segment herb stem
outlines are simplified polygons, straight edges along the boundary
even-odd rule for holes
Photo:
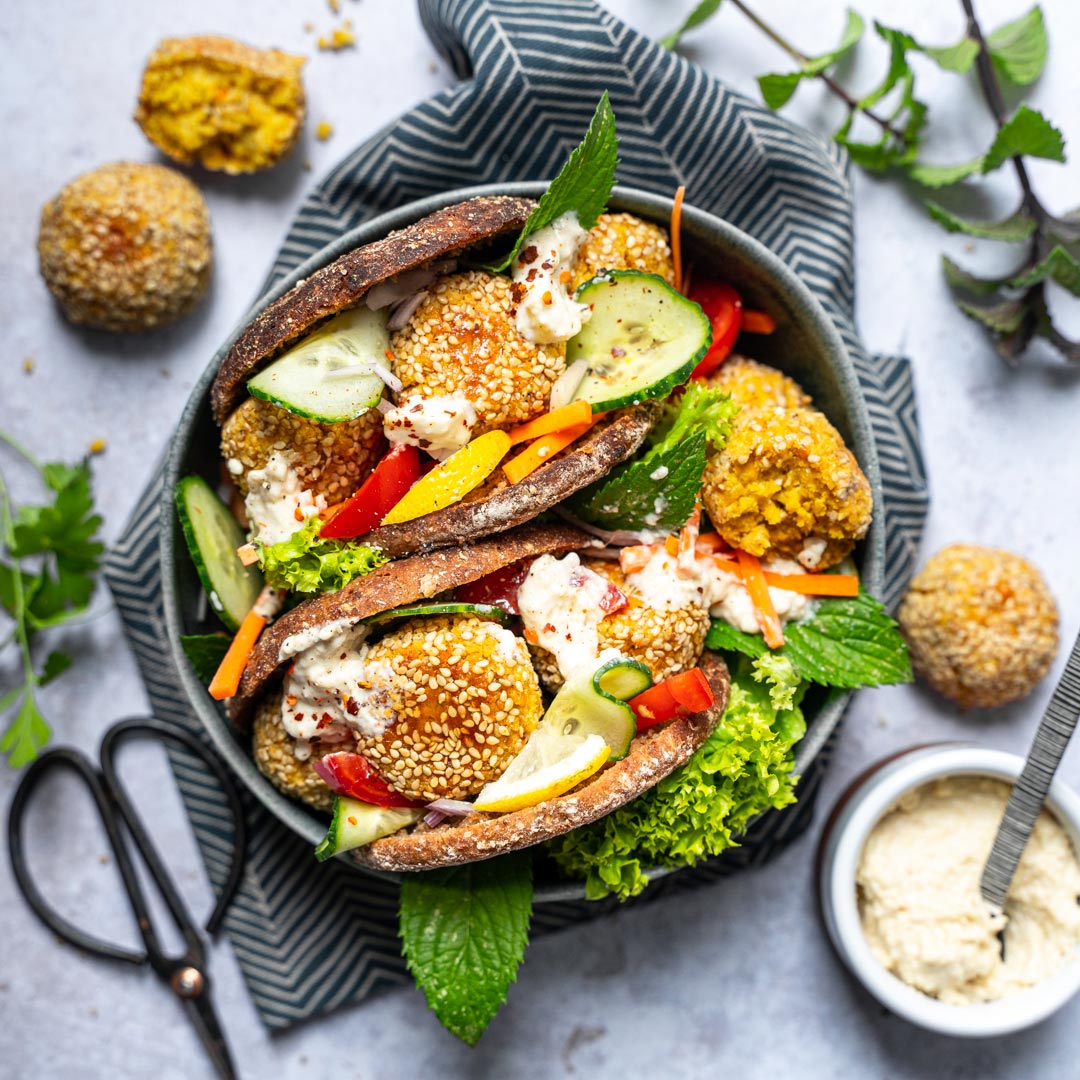
[[[825,71],[816,73],[814,77],[820,79],[831,92],[845,104],[851,113],[861,113],[878,126],[884,132],[892,136],[906,149],[909,145],[909,139],[905,132],[897,128],[886,118],[876,113],[872,109],[860,106],[859,101],[829,74]],[[779,32],[765,22],[741,0],[729,0],[735,7],[764,34],[798,63],[804,65],[809,62],[810,58],[785,39]]]
[[[12,616],[14,620],[14,636],[18,641],[23,662],[24,677],[27,688],[31,687],[36,681],[33,671],[28,630],[26,624],[25,595],[21,570],[16,559],[11,577],[12,583]],[[6,484],[0,473],[0,530],[4,545],[8,550],[13,552],[15,544],[14,530]]]
[[[20,442],[12,436],[0,429],[0,440],[7,444],[40,472],[43,467],[41,462]]]

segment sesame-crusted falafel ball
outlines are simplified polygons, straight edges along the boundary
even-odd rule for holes
[[[1001,706],[1026,696],[1049,669],[1058,648],[1058,615],[1055,602],[1040,572],[1028,561],[1007,551],[975,545],[950,545],[933,556],[912,582],[898,612],[898,620],[906,638],[916,672],[944,696],[965,708]]]
[[[432,286],[405,326],[392,334],[393,372],[404,384],[398,400],[410,396],[463,396],[472,402],[478,416],[473,435],[529,420],[548,408],[552,386],[565,367],[565,344],[534,344],[521,335],[514,321],[510,279],[480,271],[447,275]]]
[[[311,743],[311,756],[305,760],[298,759],[295,752],[296,742],[286,731],[282,722],[280,695],[270,694],[260,703],[255,713],[252,731],[253,755],[258,768],[278,790],[291,797],[300,799],[316,809],[329,812],[333,807],[334,793],[313,768],[313,761],[333,752],[355,749],[352,740],[342,743]]]
[[[44,207],[37,241],[41,274],[68,319],[76,324],[113,331],[141,331],[159,328],[186,314],[205,293],[210,277],[212,254],[209,214],[204,199],[191,180],[161,165],[125,163],[108,164],[76,178]]]
[[[373,468],[383,447],[381,414],[374,408],[354,420],[340,423],[322,423],[296,415],[269,402],[252,397],[243,402],[223,424],[221,448],[229,473],[241,494],[247,495],[246,476],[251,470],[264,468],[272,453],[283,448],[288,452],[303,487],[324,496],[331,506],[351,496]]]
[[[797,408],[811,404],[811,399],[796,381],[778,370],[762,363],[734,354],[728,358],[709,379],[709,383],[730,396],[737,405],[744,408],[767,407]]]
[[[836,564],[850,553],[856,540],[865,536],[872,516],[872,497],[868,481],[837,431],[821,413],[807,408],[768,408],[742,408],[733,422],[731,434],[723,450],[710,452],[703,478],[702,499],[713,525],[728,544],[760,557],[800,558],[802,564],[822,569]]]
[[[674,284],[674,271],[671,251],[666,231],[658,226],[627,213],[601,214],[580,248],[572,270],[572,288],[576,288],[602,271],[630,269],[653,273],[661,277],[670,284]]]
[[[386,707],[391,723],[380,736],[357,735],[358,748],[392,788],[410,798],[429,801],[441,798],[463,798],[478,793],[486,783],[499,777],[522,748],[544,713],[540,690],[525,642],[497,623],[471,616],[425,618],[408,622],[372,645],[367,657],[367,672]]]
[[[582,565],[612,582],[629,600],[628,605],[604,617],[598,624],[598,650],[615,649],[625,656],[645,663],[657,682],[693,667],[701,657],[710,619],[703,595],[697,600],[661,608],[649,605],[614,561],[582,558]],[[565,682],[553,654],[539,646],[531,645],[533,660],[545,688],[555,694]]]

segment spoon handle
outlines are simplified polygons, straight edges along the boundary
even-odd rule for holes
[[[1013,788],[980,882],[981,893],[984,899],[998,909],[1003,907],[1009,886],[1040,812],[1056,771],[1080,716],[1080,637],[1078,637],[1037,731],[1025,765]]]

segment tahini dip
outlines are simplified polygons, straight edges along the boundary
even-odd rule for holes
[[[1080,862],[1065,829],[1045,810],[1041,813],[1013,880],[1003,913],[993,910],[980,896],[979,881],[1010,792],[1008,784],[988,777],[957,776],[931,782],[904,796],[872,830],[861,855],[856,877],[861,921],[869,946],[880,963],[907,984],[946,1003],[961,1005],[1000,999],[1018,993],[1051,976],[1075,956],[1080,939]]]

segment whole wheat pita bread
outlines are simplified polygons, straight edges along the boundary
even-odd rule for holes
[[[420,824],[349,852],[351,858],[364,867],[387,871],[421,871],[487,859],[548,840],[599,819],[645,792],[688,760],[713,730],[725,710],[730,686],[727,668],[720,656],[706,652],[700,664],[713,689],[716,698],[713,707],[650,729],[636,736],[627,755],[603,769],[573,791],[522,810],[499,815],[479,814],[449,819],[432,828]]]

